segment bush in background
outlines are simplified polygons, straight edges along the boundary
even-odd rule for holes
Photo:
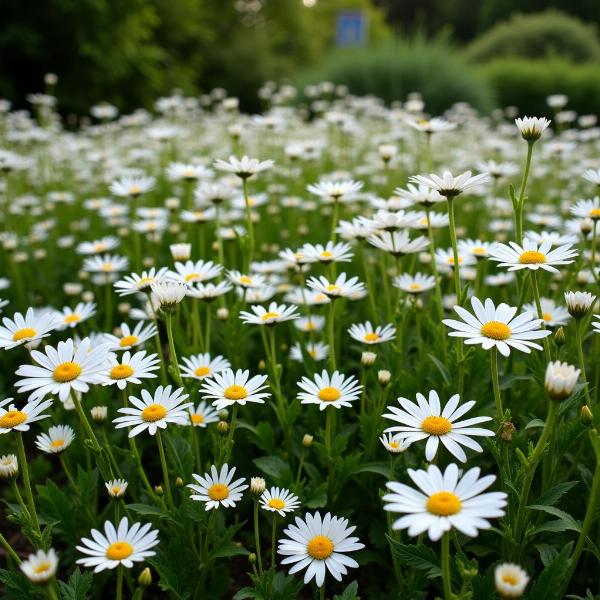
[[[595,28],[575,18],[556,11],[548,11],[529,15],[515,14],[507,21],[498,24],[474,40],[467,48],[466,55],[469,60],[480,62],[492,60],[497,58],[514,56],[523,58],[540,59],[554,56],[573,61],[587,61],[600,60],[600,43]]]
[[[403,100],[412,92],[419,92],[423,95],[428,111],[439,114],[456,102],[466,101],[482,112],[488,112],[493,106],[492,96],[489,86],[449,43],[442,38],[431,40],[418,37],[411,40],[395,40],[369,47],[336,51],[325,60],[320,67],[304,74],[296,81],[300,86],[325,81],[346,85],[352,94],[361,95],[374,94],[389,103],[396,100]]]

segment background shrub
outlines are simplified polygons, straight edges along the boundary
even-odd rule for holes
[[[453,47],[442,38],[431,40],[417,37],[409,41],[401,40],[390,41],[371,47],[338,51],[330,55],[319,67],[304,74],[296,82],[301,85],[326,81],[347,85],[351,92],[358,95],[374,94],[389,103],[395,100],[404,100],[410,92],[420,92],[425,99],[428,110],[433,113],[441,113],[457,101],[466,101],[481,111],[486,112],[492,107],[492,95],[487,84]]]
[[[591,61],[600,59],[600,43],[594,26],[588,25],[577,19],[556,11],[547,11],[530,15],[516,14],[510,20],[500,23],[478,37],[467,47],[466,54],[468,59],[479,62],[504,57],[515,56],[539,59],[553,56],[575,61]]]

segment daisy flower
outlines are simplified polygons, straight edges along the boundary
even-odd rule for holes
[[[94,572],[98,573],[106,569],[113,569],[121,565],[127,568],[132,568],[134,562],[139,562],[156,554],[151,548],[158,544],[158,530],[151,530],[152,525],[148,523],[144,525],[135,522],[130,528],[127,517],[122,517],[117,530],[109,520],[104,523],[104,533],[92,528],[91,535],[93,539],[82,538],[81,545],[76,546],[77,550],[87,556],[76,561],[76,562],[86,567],[94,567]]]
[[[208,424],[219,421],[218,412],[208,405],[203,401],[196,406],[192,404],[189,408],[189,414],[190,424],[195,427],[205,428]]]
[[[551,121],[543,117],[541,118],[524,116],[526,117],[515,119],[515,123],[523,139],[527,141],[534,142],[539,139],[550,124]]]
[[[451,198],[479,186],[487,181],[489,177],[487,173],[484,173],[473,176],[471,171],[467,171],[457,176],[453,176],[451,172],[447,170],[440,176],[435,174],[410,176],[409,181],[416,184],[422,184],[436,191],[444,197]]]
[[[116,428],[132,427],[128,437],[134,437],[146,429],[150,435],[155,435],[158,429],[166,429],[169,422],[181,425],[187,425],[189,421],[186,410],[192,403],[183,403],[188,397],[183,388],[178,388],[172,391],[172,385],[160,386],[155,390],[153,395],[143,388],[141,392],[141,400],[133,396],[128,397],[134,408],[121,408],[117,411],[123,415],[113,420]]]
[[[434,117],[430,119],[419,119],[407,118],[405,122],[409,126],[414,129],[428,134],[450,131],[456,128],[456,124],[452,123],[441,117]]]
[[[230,281],[234,284],[244,289],[257,288],[263,287],[266,283],[266,280],[264,276],[258,274],[252,275],[247,275],[243,274],[238,271],[232,270],[234,271],[228,271],[227,276]]]
[[[416,273],[413,275],[406,273],[393,278],[392,283],[394,287],[413,295],[417,295],[433,289],[435,286],[435,280],[433,276],[420,273]]]
[[[501,563],[495,567],[494,574],[495,587],[498,594],[503,598],[520,598],[524,593],[526,587],[529,581],[529,577],[522,567],[513,563]]]
[[[534,313],[524,312],[515,318],[517,307],[511,307],[503,302],[496,307],[491,299],[486,299],[484,304],[473,295],[471,302],[475,315],[470,313],[460,306],[455,306],[454,310],[462,320],[444,319],[443,323],[455,331],[449,332],[449,336],[465,338],[465,344],[481,344],[484,351],[495,347],[504,356],[509,356],[511,347],[517,350],[530,353],[532,348],[542,350],[542,346],[532,341],[542,339],[551,334],[550,330],[539,329],[544,320],[535,318]]]
[[[128,486],[128,482],[123,479],[115,479],[108,482],[105,482],[105,486],[110,497],[114,498],[118,498],[122,497],[125,493]]]
[[[566,291],[564,295],[565,300],[569,314],[576,319],[579,319],[586,315],[592,308],[597,300],[596,296],[588,292],[576,292]]]
[[[17,456],[13,454],[6,455],[2,455],[0,458],[0,478],[8,478],[16,476],[18,474],[19,468]]]
[[[21,570],[32,583],[39,584],[48,583],[55,575],[58,564],[58,557],[54,549],[50,548],[46,553],[44,550],[39,550],[34,554],[30,554],[27,559],[22,562],[19,566]]]
[[[109,346],[109,350],[127,350],[137,346],[142,345],[149,339],[156,335],[157,329],[153,323],[145,325],[143,322],[138,322],[132,331],[127,323],[120,324],[121,336],[109,334],[105,334],[105,339]]]
[[[324,246],[321,244],[305,244],[300,251],[304,262],[319,262],[323,263],[342,262],[350,262],[353,255],[350,245],[344,242],[336,243],[330,241]]]
[[[294,326],[299,330],[307,333],[322,330],[325,324],[325,318],[320,315],[312,315],[309,317],[302,317],[294,321]]]
[[[410,445],[400,434],[384,433],[379,439],[382,444],[387,451],[393,454],[404,452]]]
[[[424,207],[429,207],[435,204],[445,201],[445,198],[435,190],[422,184],[414,185],[409,183],[405,189],[401,188],[396,188],[393,193],[403,199],[407,200],[412,204],[418,204]]]
[[[174,309],[186,296],[188,289],[187,284],[168,280],[155,280],[151,285],[151,289],[154,296],[160,305],[161,309],[169,311]]]
[[[348,527],[348,519],[333,516],[328,512],[323,518],[318,511],[313,514],[307,513],[303,519],[296,517],[295,524],[290,524],[282,533],[288,537],[278,540],[278,553],[284,557],[282,564],[294,564],[288,573],[293,574],[305,568],[304,583],[309,583],[314,577],[317,587],[323,587],[327,570],[339,582],[347,572],[347,568],[358,568],[358,563],[346,554],[364,548],[364,544],[360,543],[357,537],[352,537],[355,526]]]
[[[425,456],[428,461],[432,461],[437,453],[440,441],[452,455],[462,462],[466,462],[467,457],[461,446],[465,446],[479,452],[483,451],[482,447],[471,438],[475,436],[494,436],[494,432],[490,430],[471,426],[493,420],[487,416],[471,418],[463,421],[458,420],[475,405],[475,401],[470,401],[459,406],[460,397],[457,393],[451,397],[442,410],[437,392],[431,389],[428,400],[423,394],[417,393],[417,403],[412,402],[406,398],[400,397],[398,401],[404,410],[394,406],[387,406],[388,412],[382,416],[400,424],[387,428],[385,432],[396,432],[402,435],[405,441],[410,444],[427,438]]]
[[[168,267],[164,267],[157,270],[153,267],[148,271],[142,271],[141,274],[133,273],[114,283],[114,287],[120,296],[125,296],[135,294],[139,292],[149,292],[151,286],[154,281],[163,279],[168,271]]]
[[[124,177],[119,180],[113,182],[110,186],[110,192],[115,195],[121,197],[129,197],[134,198],[153,189],[156,181],[154,177],[145,177]]]
[[[415,537],[426,531],[433,542],[439,540],[445,532],[455,528],[465,535],[475,537],[480,529],[487,529],[492,526],[487,519],[503,517],[505,513],[503,509],[507,502],[505,492],[495,492],[481,493],[495,481],[496,477],[492,474],[479,479],[480,469],[476,467],[469,470],[459,477],[459,467],[453,463],[448,465],[443,473],[434,465],[430,465],[427,471],[408,469],[407,473],[419,490],[398,482],[390,482],[386,484],[390,492],[383,497],[386,511],[406,514],[394,522],[392,526],[395,530],[408,529],[408,536]]]
[[[371,323],[368,321],[363,324],[353,324],[348,330],[348,332],[353,339],[365,344],[371,345],[383,343],[393,340],[395,337],[395,329],[393,324],[387,324],[383,326],[372,327]]]
[[[57,316],[60,322],[59,329],[73,328],[83,321],[85,321],[96,314],[96,304],[91,302],[85,303],[82,302],[77,304],[73,310],[69,307],[64,307],[61,312],[57,312]]]
[[[47,454],[57,454],[67,449],[71,444],[75,437],[74,429],[67,425],[59,425],[50,427],[47,434],[43,433],[39,434],[36,438],[35,443],[38,449],[39,449]]]
[[[222,281],[216,284],[209,283],[205,284],[196,284],[187,291],[187,296],[207,302],[211,302],[217,298],[227,293],[233,289],[233,287],[229,281]]]
[[[83,270],[92,273],[96,273],[109,274],[126,270],[129,265],[128,257],[115,255],[106,254],[102,256],[96,256],[84,259]]]
[[[565,325],[568,323],[570,316],[568,311],[565,307],[557,305],[552,299],[545,298],[541,298],[540,301],[544,323],[548,327],[556,327]],[[537,315],[537,308],[535,303],[528,303],[523,305],[523,310]]]
[[[365,293],[364,284],[358,280],[358,276],[348,278],[346,273],[341,273],[332,284],[326,277],[320,276],[319,278],[311,277],[307,282],[308,287],[323,294],[333,300],[341,297],[353,299],[360,295]]]
[[[361,216],[361,221],[364,226],[374,229],[373,234],[378,231],[383,231],[392,232],[411,227],[416,224],[419,216],[417,212],[400,210],[401,211],[390,211],[379,209],[372,218],[368,219]]]
[[[235,372],[229,368],[214,374],[205,381],[199,392],[204,399],[211,400],[214,407],[218,410],[237,404],[244,405],[248,402],[264,403],[264,399],[270,396],[270,392],[263,392],[268,386],[264,384],[267,379],[267,375],[257,375],[251,378],[248,370],[244,371],[240,369]]]
[[[583,177],[585,180],[593,184],[600,186],[600,169],[586,169],[584,172]]]
[[[120,390],[124,390],[128,383],[135,384],[142,384],[141,379],[152,378],[156,377],[155,371],[160,368],[159,362],[157,354],[149,354],[147,357],[145,351],[140,351],[133,354],[127,350],[120,358],[113,354],[109,358],[107,365],[103,374],[101,382],[104,386],[116,384]]]
[[[373,246],[379,249],[389,253],[396,257],[400,257],[409,254],[417,253],[426,249],[429,245],[429,240],[423,236],[411,240],[407,230],[390,232],[383,231],[369,237],[367,241]]]
[[[544,388],[549,397],[555,401],[562,401],[569,397],[575,389],[581,370],[565,362],[556,361],[548,363],[545,375]]]
[[[569,244],[573,245],[578,242],[578,236],[571,234],[564,234],[554,231],[548,231],[544,230],[537,232],[529,230],[524,233],[524,237],[538,244],[541,244],[549,240],[552,246],[557,246]]]
[[[269,160],[261,161],[255,158],[250,158],[245,155],[240,159],[236,158],[235,156],[231,155],[227,161],[219,159],[215,161],[214,166],[217,170],[233,173],[242,179],[247,179],[258,173],[272,168],[275,164],[273,160]]]
[[[294,512],[300,505],[299,498],[290,491],[284,488],[272,487],[270,489],[263,492],[260,498],[260,503],[263,509],[272,512],[277,512],[280,516],[285,517],[287,512]]]
[[[240,311],[239,316],[245,324],[264,325],[273,326],[281,322],[292,320],[299,318],[299,314],[296,312],[297,306],[287,306],[283,304],[279,305],[275,302],[271,302],[267,310],[263,306],[255,305],[251,306],[252,313],[245,311]]]
[[[575,216],[583,219],[588,218],[592,219],[594,221],[600,220],[600,197],[596,196],[591,199],[585,199],[577,201],[574,206],[570,207],[570,212]]]
[[[15,313],[12,319],[5,317],[2,320],[3,326],[0,327],[0,348],[7,350],[22,344],[30,344],[48,336],[59,324],[56,314],[48,311],[39,312],[29,307],[24,316],[20,313]]]
[[[193,378],[198,380],[202,380],[216,372],[222,371],[231,367],[230,362],[222,356],[219,355],[212,359],[208,353],[202,353],[188,357],[182,357],[183,364],[179,366],[183,377],[186,378]]]
[[[313,342],[308,342],[305,347],[305,351],[313,360],[318,362],[326,359],[329,353],[329,346],[321,342],[311,343]],[[290,358],[295,361],[302,362],[305,360],[300,343],[295,343],[290,349]]]
[[[222,265],[216,264],[211,261],[200,260],[196,262],[189,260],[184,263],[180,262],[175,262],[175,271],[170,271],[169,276],[176,280],[190,285],[212,279],[218,276],[223,269]]]
[[[174,181],[184,180],[187,181],[195,181],[200,178],[210,178],[214,176],[214,174],[212,170],[202,165],[177,162],[173,162],[168,165],[167,170],[167,176],[169,180]]]
[[[72,392],[86,393],[89,389],[89,384],[98,384],[101,380],[101,374],[104,370],[108,359],[108,351],[106,346],[102,345],[93,347],[90,338],[84,338],[76,347],[72,339],[59,342],[56,348],[47,345],[42,352],[35,350],[31,352],[31,357],[37,365],[21,365],[15,374],[21,378],[15,385],[20,393],[31,392],[30,399],[42,398],[48,394],[57,395],[62,402],[66,401]]]
[[[98,254],[112,250],[119,246],[119,239],[113,236],[107,236],[91,242],[80,242],[76,248],[77,254],[86,255]]]
[[[52,405],[52,400],[42,400],[41,398],[33,399],[26,404],[21,410],[18,410],[14,404],[10,404],[7,409],[3,407],[12,402],[13,398],[7,398],[0,402],[0,434],[8,433],[13,430],[22,432],[30,430],[30,424],[51,416],[47,414],[39,414]]]
[[[578,255],[577,250],[573,249],[570,243],[553,249],[550,241],[546,241],[539,245],[525,237],[521,246],[514,242],[509,242],[509,245],[497,243],[489,250],[490,260],[498,262],[500,267],[508,267],[509,271],[524,269],[536,270],[541,269],[551,272],[558,272],[555,265],[564,265],[574,263],[572,259]]]
[[[195,493],[189,497],[193,500],[205,502],[205,510],[217,509],[221,506],[226,508],[235,507],[236,503],[241,500],[243,491],[248,488],[244,478],[240,478],[232,482],[237,467],[229,468],[226,462],[221,468],[220,473],[215,465],[211,466],[210,473],[206,473],[202,476],[195,474],[191,475],[199,485],[193,484],[186,485]]]
[[[313,381],[304,376],[298,385],[303,391],[297,395],[302,404],[319,404],[320,410],[324,410],[329,406],[336,408],[346,407],[350,407],[352,402],[359,398],[363,386],[359,384],[354,376],[346,377],[337,371],[330,376],[325,369],[320,375],[316,373]]]
[[[490,250],[494,245],[493,243],[482,241],[478,239],[476,240],[459,240],[458,244],[459,254],[471,254],[478,260],[489,257]]]
[[[170,245],[169,248],[172,256],[175,261],[187,261],[191,255],[191,251],[192,247],[190,243],[176,243]]]
[[[344,196],[352,195],[361,190],[363,186],[363,183],[352,180],[346,180],[342,181],[325,181],[314,184],[309,184],[306,189],[311,193],[320,197],[328,198],[337,201]]]

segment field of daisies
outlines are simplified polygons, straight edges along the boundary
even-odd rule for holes
[[[598,599],[600,551],[600,320],[600,265],[596,266],[600,197],[600,130],[593,115],[575,115],[562,95],[548,97],[548,116],[516,118],[513,108],[484,117],[459,104],[442,116],[430,115],[418,94],[392,107],[325,85],[309,89],[310,105],[286,106],[293,90],[266,86],[261,95],[270,104],[260,116],[247,116],[220,89],[200,100],[175,95],[157,100],[154,111],[123,115],[106,103],[92,107],[90,120],[76,131],[62,124],[54,96],[31,95],[31,111],[12,111],[7,101],[0,102],[0,319],[0,588],[3,599],[126,599],[385,600]]]

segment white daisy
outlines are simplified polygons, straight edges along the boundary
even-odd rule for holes
[[[326,359],[329,353],[329,346],[321,342],[308,342],[305,347],[305,351],[313,360],[318,362]],[[301,345],[300,343],[295,343],[290,349],[290,358],[295,361],[302,362],[305,360]]]
[[[415,537],[426,531],[433,542],[439,540],[445,532],[455,528],[465,535],[472,537],[476,536],[479,529],[486,529],[492,526],[487,519],[501,517],[505,515],[503,508],[507,502],[505,492],[489,492],[484,494],[480,493],[490,486],[496,478],[493,474],[479,478],[480,470],[477,466],[469,470],[459,478],[459,467],[453,463],[448,465],[443,473],[434,465],[430,465],[427,471],[408,469],[407,473],[419,490],[398,482],[388,482],[386,485],[391,492],[383,496],[385,510],[393,512],[406,514],[393,523],[393,529],[408,529],[408,536]]]
[[[192,404],[189,408],[189,416],[190,424],[195,427],[206,428],[208,424],[219,421],[219,417],[217,411],[208,405],[206,402],[202,401],[196,407]]]
[[[304,377],[297,385],[304,391],[297,394],[302,404],[318,404],[321,411],[324,410],[329,406],[336,408],[347,407],[351,406],[351,402],[357,400],[360,396],[363,386],[359,384],[354,376],[346,377],[337,371],[330,376],[326,370],[322,370],[321,374],[316,373],[314,376],[314,381]]]
[[[89,384],[98,384],[101,380],[101,374],[104,369],[108,359],[109,353],[106,346],[102,345],[93,347],[90,338],[84,338],[76,347],[72,339],[59,342],[56,348],[47,345],[42,352],[35,350],[31,352],[31,358],[37,365],[21,365],[15,374],[21,378],[15,385],[20,393],[31,392],[30,399],[42,398],[48,394],[57,395],[63,403],[67,400],[72,391],[82,393],[89,391]]]
[[[552,122],[544,117],[530,117],[527,116],[515,119],[515,123],[524,140],[533,142],[539,139],[550,124]]]
[[[212,360],[209,353],[202,353],[188,357],[182,357],[183,364],[179,366],[183,377],[186,378],[193,378],[198,380],[202,380],[216,372],[222,371],[231,367],[230,362],[221,355],[216,356]]]
[[[200,260],[196,262],[189,260],[184,263],[180,262],[175,262],[175,271],[171,271],[167,274],[175,280],[182,282],[188,285],[207,281],[218,276],[223,269],[222,265],[216,264],[211,261]]]
[[[35,442],[36,446],[42,451],[48,454],[57,454],[67,449],[71,444],[75,437],[74,429],[67,425],[51,426],[46,434],[42,433],[37,436]]]
[[[64,307],[61,312],[56,312],[61,322],[59,329],[73,328],[84,321],[96,314],[96,304],[91,302],[85,303],[77,303],[76,308],[72,309],[69,307]]]
[[[251,378],[248,370],[244,371],[240,369],[235,372],[229,368],[218,373],[214,373],[211,377],[206,379],[199,391],[203,399],[212,400],[213,406],[218,410],[237,404],[244,405],[248,402],[264,403],[264,399],[270,396],[270,392],[263,392],[268,386],[264,384],[267,379],[267,375],[257,375]]]
[[[36,584],[42,584],[47,582],[55,576],[58,564],[58,557],[54,549],[50,548],[46,553],[44,550],[39,550],[34,554],[30,554],[27,559],[22,562],[19,566],[21,570],[30,581]]]
[[[345,196],[353,195],[362,189],[363,183],[352,180],[345,180],[343,181],[323,181],[316,184],[310,184],[306,187],[308,191],[320,197],[328,198],[336,201]]]
[[[39,414],[52,405],[52,400],[44,400],[37,398],[30,400],[22,409],[18,410],[14,404],[10,404],[14,398],[7,398],[0,402],[0,434],[8,433],[13,430],[20,431],[29,431],[31,423],[41,420],[50,416],[47,414]],[[4,408],[9,403],[8,409]]]
[[[150,287],[154,281],[163,279],[168,271],[167,267],[160,268],[158,271],[153,267],[148,271],[142,271],[141,274],[133,273],[114,283],[114,287],[119,295],[123,296],[135,294],[139,292],[150,292]]]
[[[259,305],[255,305],[251,306],[252,313],[245,311],[240,311],[239,316],[245,324],[273,326],[281,322],[292,320],[299,318],[299,314],[296,312],[297,306],[287,306],[283,304],[279,305],[275,302],[271,302],[267,309]]]
[[[143,344],[149,339],[155,336],[157,332],[155,325],[151,323],[146,325],[142,322],[138,322],[132,331],[127,323],[120,323],[121,336],[117,336],[112,334],[105,334],[105,339],[109,346],[110,350],[127,350]]]
[[[289,572],[291,575],[306,568],[304,583],[309,583],[314,577],[317,587],[323,586],[327,570],[339,582],[347,572],[347,568],[358,568],[358,563],[346,554],[364,548],[364,544],[360,543],[357,537],[350,537],[356,526],[349,527],[347,519],[333,516],[328,512],[323,518],[318,511],[313,514],[306,513],[304,520],[296,516],[295,524],[290,524],[282,533],[288,537],[278,540],[278,554],[285,556],[281,564],[293,564]]]
[[[113,569],[121,565],[127,568],[132,568],[134,562],[140,562],[156,553],[150,549],[158,544],[158,530],[151,530],[152,525],[148,523],[144,525],[135,522],[130,528],[127,517],[123,517],[116,530],[112,522],[106,521],[104,525],[104,534],[93,528],[91,532],[92,539],[82,537],[81,544],[75,548],[87,556],[76,561],[77,563],[87,567],[94,567],[94,572],[98,573],[106,569]]]
[[[284,488],[272,487],[269,489],[265,489],[260,498],[260,503],[263,509],[272,512],[277,512],[280,516],[285,517],[287,512],[294,512],[300,505],[299,498],[290,491]]]
[[[435,190],[443,196],[451,198],[471,189],[476,188],[489,179],[488,173],[484,173],[473,176],[471,171],[467,171],[457,176],[453,176],[451,172],[447,170],[440,176],[435,174],[410,176],[409,180],[410,182],[424,185]]]
[[[101,383],[106,386],[116,384],[120,390],[124,390],[128,383],[135,384],[142,384],[141,379],[152,378],[157,376],[152,372],[158,370],[160,366],[157,354],[149,354],[147,357],[145,351],[140,351],[133,354],[129,351],[125,351],[120,358],[113,354],[110,356],[105,369],[102,375]]]
[[[435,280],[433,276],[420,273],[416,273],[413,275],[405,273],[393,278],[392,283],[394,287],[413,295],[417,295],[433,289],[435,286]]]
[[[427,186],[420,184],[417,186],[409,183],[405,189],[401,188],[397,188],[394,190],[394,194],[414,204],[418,204],[424,207],[429,207],[435,204],[445,201],[445,198],[435,190]]]
[[[95,256],[85,259],[83,265],[83,270],[92,273],[99,273],[107,275],[126,270],[129,265],[129,261],[127,257],[123,256],[105,254],[102,256]]]
[[[299,252],[303,257],[303,262],[319,262],[323,263],[342,262],[350,262],[353,255],[350,245],[344,242],[336,243],[330,241],[324,246],[321,244],[312,244],[306,243]]]
[[[112,183],[109,188],[112,194],[122,197],[129,197],[134,198],[153,189],[155,182],[155,177],[124,177]]]
[[[365,288],[363,283],[359,281],[357,276],[348,278],[346,273],[341,273],[332,284],[326,277],[322,276],[318,278],[312,276],[307,282],[308,287],[327,296],[332,300],[343,297],[353,299],[355,299],[365,293]]]
[[[234,156],[232,154],[227,161],[222,160],[220,159],[215,161],[214,166],[217,170],[229,172],[233,173],[242,179],[247,179],[258,173],[272,168],[275,164],[273,160],[260,161],[259,159],[251,158],[244,155],[240,160]]]
[[[509,271],[524,269],[538,270],[540,268],[550,272],[558,272],[554,265],[564,265],[574,263],[572,259],[579,254],[569,243],[551,250],[551,241],[546,241],[539,245],[525,237],[521,246],[511,241],[509,245],[498,243],[489,250],[490,260],[498,262],[500,267],[508,267]]]
[[[460,306],[455,306],[454,310],[462,320],[444,319],[443,323],[456,331],[450,331],[449,336],[465,338],[465,344],[481,344],[484,351],[496,347],[503,356],[509,356],[511,347],[530,354],[532,348],[542,350],[542,346],[532,341],[542,339],[551,334],[550,330],[539,329],[544,320],[535,318],[533,313],[525,312],[514,318],[518,309],[501,302],[496,308],[491,298],[486,299],[484,304],[473,295],[471,302],[475,315],[470,313]]]
[[[59,321],[55,313],[48,311],[36,311],[29,307],[24,317],[21,313],[15,313],[12,319],[5,317],[2,320],[3,326],[0,327],[0,348],[7,350],[22,344],[30,344],[50,335],[50,332],[57,328]]]
[[[383,343],[393,340],[395,337],[395,328],[393,324],[387,324],[383,326],[372,327],[371,323],[368,321],[363,324],[354,324],[347,330],[351,337],[361,343],[371,345]]]
[[[91,242],[80,242],[76,248],[76,253],[83,255],[92,255],[110,251],[119,246],[119,239],[113,236],[107,236]]]
[[[236,503],[241,500],[243,491],[248,488],[244,478],[240,478],[232,482],[237,467],[229,468],[226,462],[221,468],[220,473],[215,465],[211,466],[210,473],[206,473],[202,476],[195,474],[192,475],[198,485],[194,484],[189,484],[186,486],[196,493],[189,496],[193,500],[205,502],[205,510],[217,509],[221,506],[226,508],[235,507]]]
[[[407,230],[390,232],[386,231],[378,232],[377,234],[369,236],[368,241],[372,246],[389,253],[396,257],[400,257],[405,255],[417,253],[426,249],[429,245],[429,240],[423,236],[420,236],[411,240]]]
[[[462,462],[466,462],[467,457],[461,446],[465,446],[479,452],[483,451],[482,447],[470,437],[477,436],[494,436],[494,432],[490,430],[472,426],[483,422],[492,421],[491,417],[484,416],[471,418],[463,421],[458,420],[475,405],[475,401],[470,401],[459,406],[460,397],[457,393],[449,399],[442,411],[439,398],[436,391],[430,390],[428,400],[423,394],[417,393],[417,404],[401,396],[398,401],[404,410],[394,406],[387,406],[388,411],[383,417],[401,424],[386,428],[385,432],[396,432],[403,436],[404,440],[410,444],[427,438],[425,456],[428,461],[432,461],[437,454],[440,441],[452,455]]]
[[[503,598],[521,598],[529,581],[529,577],[522,567],[513,563],[501,563],[495,567],[494,574],[495,587],[498,594]]]
[[[188,288],[187,284],[168,280],[155,280],[151,285],[152,293],[160,305],[161,309],[168,310],[172,310],[184,299],[187,294]]]
[[[578,319],[586,315],[593,307],[597,299],[597,297],[589,292],[576,292],[566,291],[564,295],[565,300],[569,314],[575,318]]]
[[[545,298],[541,298],[540,301],[544,322],[546,327],[556,327],[566,325],[570,318],[569,312],[565,307],[557,305],[552,299]],[[531,312],[537,316],[537,308],[535,303],[528,303],[523,305],[523,310]]]
[[[393,454],[401,453],[408,449],[410,445],[400,434],[384,433],[379,439],[382,444],[387,451]]]
[[[218,297],[227,293],[233,289],[233,286],[227,281],[222,281],[216,284],[209,283],[205,284],[196,284],[187,291],[187,296],[202,300],[206,302],[211,302]]]
[[[113,420],[116,428],[132,427],[129,433],[129,437],[133,437],[146,429],[150,435],[155,435],[158,429],[166,429],[169,422],[181,425],[187,425],[189,421],[186,409],[192,404],[184,402],[188,397],[183,388],[178,388],[172,391],[172,385],[165,386],[160,386],[155,390],[153,395],[143,388],[141,392],[141,400],[131,395],[128,400],[135,408],[121,408],[117,411],[123,415]]]
[[[122,497],[125,493],[128,486],[128,482],[123,479],[115,479],[104,483],[110,497],[114,498],[118,498]]]

